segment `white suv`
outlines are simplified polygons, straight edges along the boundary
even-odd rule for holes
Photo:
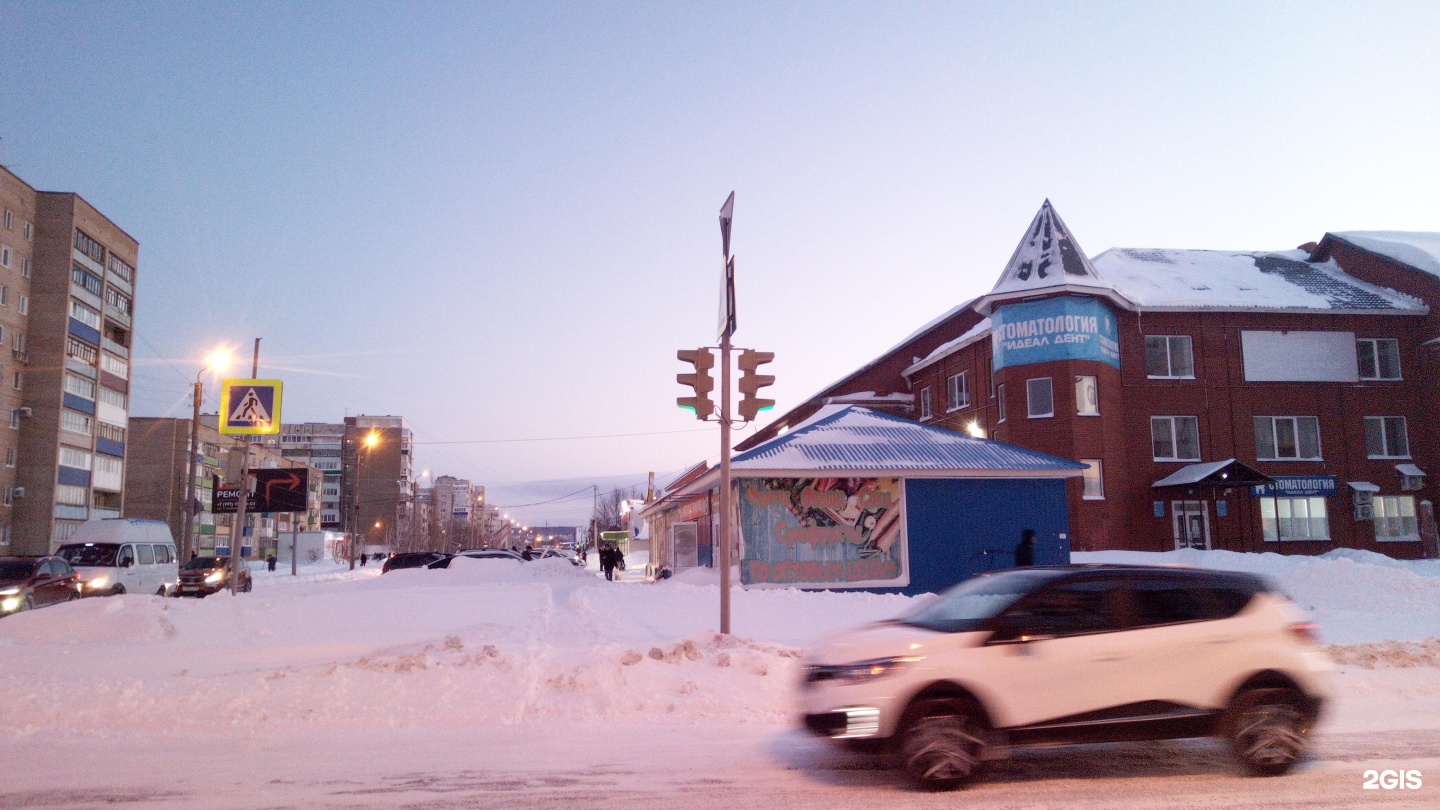
[[[1061,566],[1018,569],[974,577],[897,619],[858,627],[828,637],[805,655],[801,699],[805,726],[819,735],[869,748],[885,748],[898,754],[901,766],[925,787],[947,789],[963,785],[1006,746],[1152,740],[1219,735],[1228,738],[1245,768],[1258,775],[1282,774],[1299,760],[1325,697],[1325,673],[1332,667],[1297,608],[1262,578],[1242,573],[1145,566]]]

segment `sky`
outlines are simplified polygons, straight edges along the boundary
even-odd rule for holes
[[[989,290],[1042,201],[1050,199],[1088,255],[1111,247],[1285,249],[1346,229],[1439,231],[1440,3],[268,3],[258,4],[0,2],[0,162],[40,190],[75,191],[140,241],[132,415],[188,415],[190,385],[214,346],[231,345],[248,360],[253,338],[261,338],[260,376],[285,380],[284,421],[336,421],[353,414],[403,414],[416,434],[418,469],[470,478],[529,523],[567,524],[588,518],[592,483],[605,489],[665,481],[696,462],[719,458],[718,428],[676,407],[676,350],[714,344],[721,253],[717,210],[734,190],[739,345],[774,352],[776,416],[863,364],[948,308]]]

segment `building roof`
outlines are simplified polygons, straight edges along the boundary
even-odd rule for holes
[[[730,466],[735,474],[841,472],[914,476],[918,473],[951,477],[1071,477],[1080,475],[1085,465],[1068,459],[987,440],[850,405],[830,405],[788,433],[764,443],[733,458]]]
[[[1075,241],[1047,198],[1032,221],[992,290],[992,294],[1039,290],[1067,285],[1102,286],[1099,274]]]
[[[1375,253],[1436,277],[1440,277],[1440,233],[1391,231],[1348,231],[1328,234],[1331,238],[1337,238],[1369,252]]]

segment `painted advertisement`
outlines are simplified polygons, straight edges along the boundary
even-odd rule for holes
[[[737,480],[739,520],[742,540],[741,581],[746,586],[841,588],[902,587],[909,584],[908,555],[903,499],[903,482],[895,478],[747,478]]]
[[[992,314],[992,348],[994,369],[1060,360],[1091,360],[1104,362],[1118,369],[1120,365],[1117,322],[1109,307],[1099,300],[1087,297],[1067,296],[1045,300],[999,306]]]

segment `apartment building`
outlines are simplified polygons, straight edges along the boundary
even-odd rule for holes
[[[329,531],[345,531],[341,499],[343,468],[342,455],[347,427],[342,423],[306,422],[306,423],[283,423],[279,440],[280,452],[288,459],[313,466],[323,475],[320,492],[320,528]]]
[[[5,494],[0,513],[0,553],[44,554],[59,546],[87,518],[119,517],[124,507],[126,434],[129,405],[129,378],[139,243],[76,193],[37,191],[4,167],[0,169],[0,328],[7,353],[0,356],[0,406],[8,413],[10,429],[0,443],[7,463],[0,475]]]
[[[344,419],[341,490],[342,518],[350,518],[345,530],[359,535],[361,547],[375,551],[409,547],[413,538],[415,495],[413,480],[413,435],[403,417],[360,415]]]

